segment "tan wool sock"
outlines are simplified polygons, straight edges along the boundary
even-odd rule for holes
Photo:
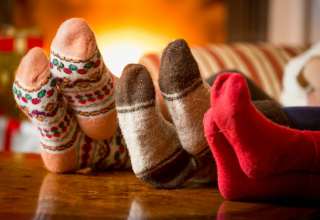
[[[157,107],[155,101],[155,93],[152,81],[148,71],[143,65],[135,64],[131,64],[126,66],[117,85],[116,94],[116,106],[120,127],[129,151],[133,170],[137,177],[157,187],[172,188],[182,185],[187,179],[191,177],[196,167],[196,163],[188,153],[182,148],[173,125],[164,120]]]
[[[168,45],[165,49],[162,55],[161,60],[159,80],[159,86],[173,121],[183,148],[188,152],[196,157],[200,161],[212,161],[212,157],[205,138],[204,135],[202,121],[205,112],[209,107],[209,90],[204,85],[201,78],[198,66],[187,44],[184,40],[176,40]]]

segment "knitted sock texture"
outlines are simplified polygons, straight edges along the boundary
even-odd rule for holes
[[[125,68],[117,85],[116,94],[116,105],[120,127],[129,151],[133,170],[137,177],[157,187],[171,188],[179,186],[189,178],[193,172],[196,166],[195,162],[189,154],[182,148],[175,130],[173,126],[163,119],[155,103],[155,93],[151,78],[148,72],[144,66],[136,64],[131,64]]]

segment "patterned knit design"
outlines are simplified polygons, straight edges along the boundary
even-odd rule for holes
[[[53,75],[59,80],[61,89],[65,98],[66,98],[77,115],[83,117],[93,117],[102,114],[106,114],[114,110],[114,78],[105,65],[98,50],[97,49],[92,56],[85,60],[76,60],[61,56],[52,50],[51,53],[50,68]]]
[[[24,88],[16,81],[13,85],[13,93],[16,101],[20,109],[31,119],[32,123],[36,125],[40,134],[40,139],[42,151],[52,155],[63,154],[68,151],[75,150],[77,161],[73,167],[77,169],[89,167],[96,169],[127,168],[130,166],[129,156],[119,128],[115,134],[109,139],[101,141],[92,140],[81,131],[72,111],[67,105],[58,92],[59,82],[50,75],[42,84],[39,88],[28,90]]]

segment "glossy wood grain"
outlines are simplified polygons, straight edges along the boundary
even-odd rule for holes
[[[217,219],[221,220],[236,219],[320,219],[320,207],[315,202],[283,203],[248,203],[224,201],[214,186],[208,187],[192,187],[175,190],[161,190],[150,187],[140,182],[130,171],[116,172],[110,172],[88,175],[78,175],[74,174],[60,175],[49,173],[43,168],[39,155],[21,154],[0,154],[0,219]]]

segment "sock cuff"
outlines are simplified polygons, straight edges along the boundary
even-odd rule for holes
[[[161,187],[170,188],[170,184],[174,187],[178,186],[186,181],[186,179],[190,178],[194,172],[196,168],[196,162],[192,159],[190,155],[180,147],[176,151],[164,159],[158,164],[152,167],[154,168],[135,174],[137,177],[157,187]]]

